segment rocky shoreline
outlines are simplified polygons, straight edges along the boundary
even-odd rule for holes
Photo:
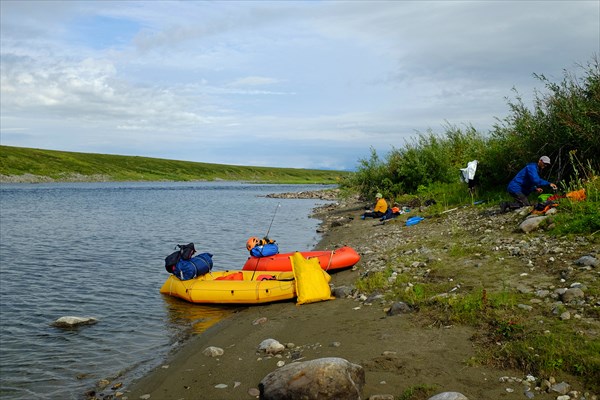
[[[279,198],[315,196],[328,196],[335,202],[315,210],[315,216],[323,221],[320,229],[324,236],[317,249],[333,249],[345,245],[355,247],[362,259],[353,269],[331,274],[335,300],[299,306],[286,302],[244,309],[195,338],[165,364],[127,390],[105,395],[132,399],[229,399],[258,398],[262,389],[263,398],[282,398],[281,391],[273,392],[273,374],[280,374],[278,382],[286,381],[290,368],[301,368],[304,362],[312,361],[301,374],[323,368],[334,376],[354,376],[353,384],[348,386],[342,378],[323,390],[337,398],[382,400],[399,398],[400,394],[414,393],[409,399],[520,399],[595,400],[599,397],[587,389],[582,380],[559,371],[551,376],[538,376],[532,371],[518,370],[505,366],[478,362],[480,350],[477,340],[479,333],[475,328],[431,319],[406,304],[388,299],[387,295],[395,280],[406,279],[406,289],[423,282],[446,282],[445,290],[435,296],[450,297],[481,287],[489,291],[508,290],[529,295],[529,302],[517,305],[518,317],[543,325],[557,320],[570,325],[587,340],[596,341],[600,338],[599,260],[600,248],[596,237],[559,238],[548,235],[540,228],[526,235],[517,228],[525,216],[516,212],[498,214],[495,207],[486,205],[462,207],[427,217],[418,225],[406,226],[407,217],[421,214],[417,210],[384,223],[359,218],[365,203],[355,198],[343,200],[333,191],[327,194],[321,192],[282,194]],[[374,293],[364,293],[356,287],[357,279],[390,269],[388,284]],[[302,392],[307,399],[328,397]],[[335,393],[341,386],[344,394]],[[348,374],[335,374],[338,369]]]
[[[65,173],[56,179],[48,176],[26,173],[21,175],[6,175],[0,174],[0,183],[46,183],[69,182],[107,182],[112,181],[108,175],[100,174],[87,175],[76,173]]]

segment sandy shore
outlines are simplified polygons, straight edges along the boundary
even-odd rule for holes
[[[303,305],[287,302],[245,308],[195,337],[161,366],[129,388],[122,388],[123,398],[172,400],[187,399],[254,399],[259,382],[282,362],[289,363],[294,359],[307,360],[325,357],[341,357],[364,367],[367,376],[362,398],[386,394],[398,397],[410,388],[429,387],[429,395],[452,391],[463,393],[470,399],[524,399],[523,386],[518,383],[501,383],[501,377],[524,377],[523,372],[496,369],[469,362],[477,354],[472,339],[474,331],[469,327],[438,324],[424,325],[418,313],[387,316],[385,305],[379,302],[368,303],[354,298],[339,298],[329,301]],[[332,284],[337,287],[352,285],[365,270],[366,263],[384,262],[390,237],[417,244],[432,226],[423,223],[408,229],[397,220],[381,226],[376,220],[360,220],[363,203],[349,203],[326,209],[323,215],[326,232],[317,249],[331,249],[344,245],[354,246],[362,256],[356,268],[332,274]],[[289,346],[281,357],[263,357],[256,352],[259,344],[269,337]],[[224,349],[224,355],[217,357],[208,357],[202,353],[209,345]],[[555,399],[556,395],[541,393],[535,399]],[[435,222],[439,228],[445,228],[446,221]]]

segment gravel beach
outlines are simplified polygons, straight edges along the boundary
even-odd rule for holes
[[[531,376],[528,371],[504,369],[473,361],[477,358],[476,329],[466,326],[431,322],[416,310],[390,315],[391,302],[385,299],[385,293],[367,296],[354,289],[358,277],[393,266],[398,274],[411,274],[414,280],[437,279],[452,282],[450,292],[460,293],[473,288],[484,287],[490,291],[504,288],[534,294],[535,301],[529,303],[531,317],[547,318],[558,290],[578,281],[584,287],[582,301],[565,306],[572,316],[564,323],[577,323],[590,340],[599,340],[600,324],[597,317],[600,299],[584,294],[598,292],[598,271],[599,243],[593,236],[570,240],[551,237],[540,230],[525,235],[516,228],[525,217],[517,212],[498,214],[495,206],[482,205],[462,207],[427,218],[413,226],[405,226],[406,218],[421,214],[418,208],[383,224],[376,220],[359,218],[366,203],[351,198],[316,210],[316,216],[324,222],[321,227],[323,238],[317,249],[332,249],[345,245],[354,247],[362,257],[354,268],[330,274],[337,299],[298,306],[293,301],[244,308],[194,338],[161,366],[128,388],[121,388],[113,396],[128,399],[178,400],[183,399],[258,399],[258,385],[267,374],[290,362],[328,357],[339,357],[364,367],[365,384],[362,390],[362,399],[397,399],[402,394],[417,388],[428,388],[427,397],[418,397],[418,389],[413,399],[426,399],[441,392],[460,392],[469,399],[556,399],[560,394],[544,388],[542,382],[565,382],[569,388],[562,399],[595,398],[576,377],[563,374],[555,376]],[[285,346],[285,351],[275,355],[261,354],[257,348],[266,339],[274,339]],[[585,266],[576,263],[583,257],[589,257],[592,264]]]

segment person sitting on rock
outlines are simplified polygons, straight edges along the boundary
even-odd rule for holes
[[[370,211],[365,212],[361,217],[363,220],[368,217],[371,218],[379,218],[383,217],[386,213],[388,208],[388,205],[386,201],[383,197],[381,193],[376,193],[376,203],[374,209]]]
[[[551,164],[549,156],[541,156],[537,163],[529,163],[521,170],[517,174],[510,182],[507,187],[507,191],[517,202],[502,202],[500,206],[503,213],[507,211],[516,209],[530,205],[527,196],[534,191],[540,193],[543,191],[542,186],[549,186],[554,190],[558,189],[556,185],[541,178],[539,174],[544,168]]]

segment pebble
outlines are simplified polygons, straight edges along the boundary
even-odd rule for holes
[[[252,325],[259,325],[263,324],[267,322],[267,318],[265,317],[261,317],[256,319],[252,322]]]
[[[260,344],[259,343],[258,350],[267,354],[271,354],[271,355],[280,353],[284,351],[286,347],[276,340],[271,338],[263,340]]]
[[[570,385],[565,382],[561,382],[551,386],[550,389],[553,392],[558,393],[562,395],[566,395],[569,391],[570,389]]]
[[[518,304],[518,308],[528,311],[530,311],[534,308],[532,306],[523,304]]]
[[[220,356],[224,354],[224,350],[221,348],[213,346],[210,346],[203,350],[203,354],[206,356],[211,357],[216,357]]]

